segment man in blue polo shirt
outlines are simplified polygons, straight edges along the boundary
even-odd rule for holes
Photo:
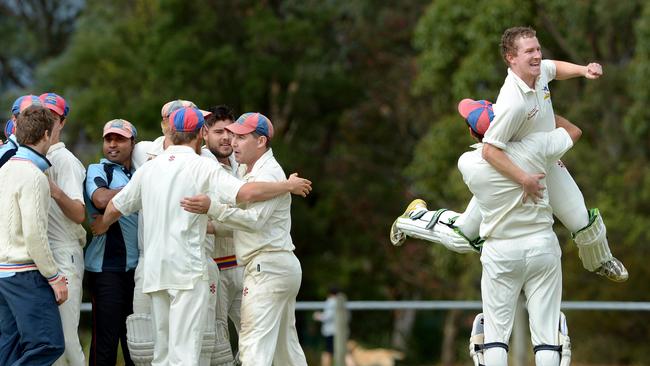
[[[120,342],[126,365],[133,365],[126,342],[126,319],[133,311],[134,272],[138,261],[138,248],[137,229],[138,213],[122,217],[107,230],[106,234],[94,236],[85,253],[85,266],[92,296],[93,316],[93,327],[91,348],[89,357],[91,365],[107,365],[114,366],[116,362],[118,341]],[[88,167],[85,188],[86,205],[89,219],[94,222],[94,216],[103,213],[108,203],[129,181],[134,171],[131,165],[131,157],[137,130],[127,120],[115,119],[105,124],[103,132],[103,157],[98,164],[92,164]]]

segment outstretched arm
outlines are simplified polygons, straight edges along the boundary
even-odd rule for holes
[[[556,74],[555,79],[559,80],[563,80],[578,77],[584,77],[588,79],[596,79],[600,77],[603,73],[601,64],[595,63],[590,63],[585,66],[575,64],[563,61],[559,61],[553,60],[556,67]]]
[[[280,182],[250,182],[243,185],[238,191],[236,199],[237,203],[265,201],[286,193],[290,193],[304,197],[308,195],[311,190],[311,181],[298,177],[297,172],[290,175],[288,180]]]

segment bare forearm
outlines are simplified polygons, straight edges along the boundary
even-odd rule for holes
[[[586,75],[587,71],[587,66],[583,66],[563,61],[559,61],[553,60],[556,67],[556,74],[555,79],[559,80],[563,80],[578,77],[582,77]]]
[[[121,189],[98,188],[92,195],[91,199],[96,208],[100,209],[105,209],[110,201]]]
[[[527,173],[513,163],[511,159],[500,149],[491,145],[486,143],[483,146],[482,154],[484,159],[501,174],[517,183],[522,185],[527,175]]]
[[[109,226],[116,222],[122,215],[120,211],[114,206],[112,201],[111,200],[108,204],[103,216],[103,223],[107,226]]]
[[[243,185],[240,189],[236,197],[237,203],[266,201],[282,194],[290,192],[290,188],[286,180],[282,182],[250,182]]]
[[[53,194],[52,197],[60,208],[64,215],[75,223],[80,224],[84,222],[85,216],[85,207],[83,203],[78,200],[74,200],[69,198],[63,191],[57,194]]]

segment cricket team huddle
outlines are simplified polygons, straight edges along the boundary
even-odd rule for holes
[[[188,100],[174,100],[162,105],[161,136],[153,141],[137,141],[137,127],[123,119],[114,119],[103,125],[103,159],[85,168],[60,139],[70,107],[63,97],[53,93],[26,95],[16,99],[5,129],[6,141],[0,147],[0,231],[0,365],[86,365],[78,334],[83,279],[85,275],[92,300],[92,336],[88,364],[93,365],[116,365],[119,344],[127,365],[307,365],[295,328],[295,303],[302,276],[300,263],[294,254],[291,236],[291,193],[305,197],[311,190],[311,182],[292,174],[288,179],[273,155],[271,144],[274,132],[271,120],[259,113],[246,113],[235,119],[230,109],[223,105],[201,110]],[[239,334],[238,354],[231,349],[228,317]],[[88,219],[93,238],[86,246],[86,232],[81,224]]]
[[[311,190],[311,182],[294,174],[287,179],[270,146],[274,132],[270,119],[259,113],[245,113],[236,119],[225,105],[202,110],[190,101],[175,100],[162,105],[161,136],[153,141],[137,141],[137,127],[122,118],[109,121],[103,126],[103,159],[85,169],[60,140],[69,108],[63,97],[47,92],[41,96],[27,95],[16,99],[5,133],[7,140],[0,148],[0,365],[82,365],[86,363],[77,335],[83,275],[87,277],[92,300],[92,341],[89,358],[90,365],[115,365],[119,343],[127,365],[212,365],[279,366],[307,364],[295,329],[295,302],[303,274],[291,237],[291,194],[306,196]],[[619,283],[628,279],[627,268],[611,254],[603,219],[598,209],[587,209],[582,193],[560,159],[580,138],[582,130],[554,112],[548,82],[578,77],[597,79],[603,74],[600,64],[579,65],[543,58],[534,29],[514,26],[502,34],[500,50],[509,72],[495,102],[463,99],[457,107],[477,144],[459,158],[458,167],[473,197],[462,214],[447,209],[429,210],[422,199],[414,199],[390,227],[390,241],[399,247],[409,236],[439,244],[457,253],[480,253],[482,310],[475,318],[470,339],[470,355],[475,365],[505,366],[518,298],[525,296],[536,365],[568,365],[572,357],[566,319],[560,310],[562,295],[561,247],[553,230],[553,214],[570,231],[584,268]],[[228,317],[239,334],[238,353],[231,351],[228,330]],[[88,218],[93,236],[84,253],[86,234],[80,223]]]

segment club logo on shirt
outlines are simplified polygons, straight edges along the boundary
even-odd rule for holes
[[[211,294],[215,294],[216,292],[216,287],[214,283],[211,283],[209,287],[210,288],[210,292]]]
[[[534,107],[534,108],[530,110],[527,114],[527,120],[531,120],[539,111],[539,107],[537,106]]]
[[[545,85],[542,90],[543,90],[544,94],[544,100],[549,100],[551,97],[550,88],[549,90],[548,85]]]
[[[248,287],[245,287],[242,292],[243,294],[243,296],[247,296],[248,294]]]
[[[170,158],[169,156],[168,161],[170,161],[170,162],[174,160],[175,158],[175,156],[174,155],[170,155]]]

